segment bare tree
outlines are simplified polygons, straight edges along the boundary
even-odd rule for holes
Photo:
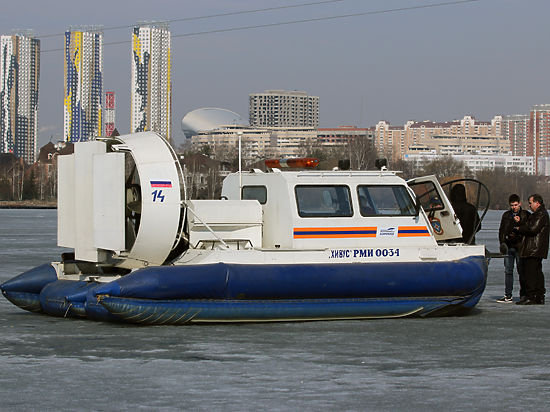
[[[458,160],[449,155],[444,156],[440,156],[428,162],[424,160],[420,173],[422,175],[435,175],[440,180],[444,178],[461,177],[473,177],[473,174],[469,168],[465,165],[463,161]]]
[[[375,161],[377,157],[377,152],[372,140],[366,136],[358,136],[348,140],[346,146],[346,150],[350,160],[350,167],[355,170],[366,170],[373,169],[375,165]]]
[[[357,136],[346,140],[344,144],[332,146],[312,145],[304,148],[304,154],[307,156],[315,157],[322,161],[350,159],[350,168],[354,170],[366,170],[373,169],[375,161],[377,157],[377,152],[374,146],[373,141],[366,136]]]
[[[415,162],[400,159],[390,165],[390,169],[396,171],[402,171],[402,177],[406,180],[413,178],[418,176],[418,168]]]

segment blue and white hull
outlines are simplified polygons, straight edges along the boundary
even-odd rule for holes
[[[467,313],[477,303],[485,287],[487,264],[484,256],[474,256],[448,262],[413,262],[328,264],[251,265],[218,263],[210,264],[163,266],[140,269],[121,278],[103,284],[95,281],[59,280],[52,265],[42,265],[5,283],[0,287],[6,298],[23,309],[57,316],[76,317],[105,321],[119,321],[143,324],[172,324],[226,322],[262,322],[384,318],[414,316],[436,316]]]

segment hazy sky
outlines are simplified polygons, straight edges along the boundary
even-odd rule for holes
[[[248,120],[248,94],[269,89],[303,90],[320,98],[320,127],[344,125],[371,126],[383,119],[399,126],[408,120],[452,120],[470,113],[480,120],[488,120],[496,114],[527,113],[533,104],[550,103],[550,0],[481,0],[460,4],[400,11],[237,31],[178,37],[190,33],[428,5],[442,3],[446,0],[344,0],[311,6],[171,23],[173,96],[172,113],[173,138],[182,139],[180,120],[188,112],[199,107],[221,107],[235,111]],[[50,139],[59,140],[63,130],[63,51],[49,51],[64,48],[63,32],[71,25],[130,26],[104,32],[104,90],[115,90],[117,97],[116,125],[122,134],[129,132],[131,26],[139,21],[177,19],[316,2],[312,0],[135,0],[130,1],[102,0],[27,0],[23,3],[4,1],[0,9],[0,33],[10,35],[13,29],[33,29],[42,42],[39,114],[40,147]],[[129,41],[125,44],[107,45],[119,41]],[[40,37],[48,34],[60,34],[55,37]]]

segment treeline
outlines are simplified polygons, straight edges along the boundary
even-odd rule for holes
[[[22,201],[29,200],[52,201],[56,199],[57,193],[57,176],[56,169],[51,163],[45,164],[36,163],[32,165],[26,164],[23,160],[16,157],[11,154],[0,154],[0,201]]]
[[[398,161],[390,169],[403,171],[403,175],[405,179],[426,175],[435,175],[440,182],[456,178],[474,178],[486,185],[489,190],[491,198],[490,203],[490,209],[508,209],[508,198],[510,194],[515,193],[519,195],[523,203],[524,208],[527,208],[528,197],[535,193],[540,194],[548,205],[550,205],[550,179],[546,176],[530,175],[515,169],[504,170],[504,168],[486,169],[475,173],[462,162],[450,156],[441,156],[433,160],[417,163],[406,161]]]
[[[417,163],[403,160],[389,164],[388,169],[401,171],[404,179],[427,175],[434,175],[442,182],[455,178],[476,178],[487,186],[491,195],[490,208],[495,209],[508,209],[508,198],[511,193],[518,193],[526,208],[528,196],[538,192],[550,206],[550,180],[547,176],[529,175],[517,170],[506,170],[499,168],[482,170],[475,173],[462,162],[450,156],[441,156],[431,160]],[[42,164],[38,161],[33,165],[28,165],[11,154],[0,154],[0,201],[21,201],[26,200],[55,201],[57,194],[57,165],[55,160]],[[228,149],[220,159],[206,147],[205,152],[187,152],[184,157],[187,161],[184,168],[191,182],[189,191],[188,196],[192,198],[202,197],[206,198],[219,197],[222,182],[221,171],[229,172],[238,170],[238,153]],[[378,156],[371,139],[357,138],[343,145],[329,147],[325,146],[305,145],[300,156],[315,157],[320,160],[319,169],[330,170],[338,165],[338,160],[349,158],[351,170],[374,170],[374,163]],[[244,164],[244,170],[253,167],[260,167],[260,160],[254,164]],[[207,160],[193,159],[193,155],[210,155]]]

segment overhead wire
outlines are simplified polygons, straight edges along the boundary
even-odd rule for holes
[[[154,23],[171,23],[189,21],[201,20],[213,18],[224,17],[272,11],[295,8],[306,7],[331,3],[342,2],[347,0],[324,0],[318,1],[291,5],[271,7],[258,9],[244,10],[222,13],[208,15],[162,20],[154,21]],[[100,31],[105,31],[116,30],[135,27],[135,23],[131,25],[125,25],[105,27],[101,27]],[[41,35],[35,37],[43,39],[53,37],[59,37],[64,35],[64,33],[55,33],[51,34]]]
[[[249,30],[263,28],[314,22],[333,20],[340,19],[363,16],[393,13],[423,9],[457,5],[479,2],[483,0],[456,0],[450,1],[412,6],[388,9],[378,10],[337,15],[313,18],[295,20],[246,26],[241,26],[219,29],[171,35],[171,38],[179,38],[221,33],[228,32]],[[124,40],[122,41],[110,42],[102,44],[105,46],[127,44],[131,43],[131,40]],[[64,50],[64,48],[58,48],[41,51],[44,53]]]

